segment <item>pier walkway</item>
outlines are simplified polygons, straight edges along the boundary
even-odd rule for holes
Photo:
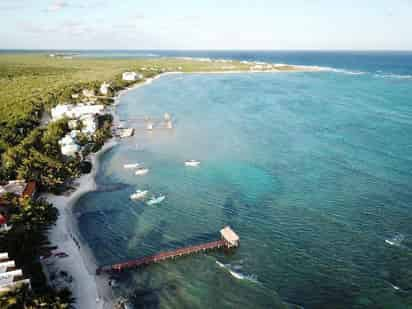
[[[174,258],[188,255],[200,252],[205,251],[222,248],[233,248],[238,247],[239,243],[239,238],[235,232],[229,227],[226,227],[220,231],[222,239],[215,241],[197,245],[181,248],[175,250],[163,252],[154,255],[143,257],[138,259],[110,265],[100,267],[96,270],[96,274],[98,275],[104,272],[119,272],[126,269],[135,268],[155,263]]]

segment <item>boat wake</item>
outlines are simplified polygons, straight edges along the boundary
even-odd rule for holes
[[[223,268],[229,272],[234,278],[241,280],[246,280],[255,283],[259,283],[258,279],[257,281],[257,276],[252,274],[250,275],[244,274],[238,271],[236,271],[242,267],[239,265],[232,266],[231,264],[224,264],[218,261],[216,261],[216,263],[219,267]]]
[[[406,237],[402,234],[396,234],[395,236],[389,239],[385,239],[385,243],[389,245],[394,246],[400,247],[402,243],[405,238]]]
[[[394,74],[388,73],[390,74],[374,74],[374,77],[388,79],[401,79],[403,80],[408,79],[412,79],[412,75],[408,75]]]

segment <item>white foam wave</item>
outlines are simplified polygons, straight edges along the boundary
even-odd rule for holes
[[[216,261],[216,263],[219,267],[223,268],[229,272],[233,277],[239,280],[245,280],[250,281],[255,283],[259,283],[258,279],[257,281],[257,276],[252,274],[244,274],[238,271],[233,270],[235,269],[239,269],[242,267],[238,265],[237,266],[233,266],[229,264],[224,264],[218,261]]]
[[[374,74],[374,77],[388,79],[412,79],[412,75],[406,75],[396,74],[392,74],[388,73],[390,74]]]
[[[331,72],[344,74],[351,75],[362,75],[366,74],[366,72],[360,71],[352,71],[344,69],[340,69],[331,67],[319,66],[297,66],[297,67],[310,69],[313,70],[323,72]]]

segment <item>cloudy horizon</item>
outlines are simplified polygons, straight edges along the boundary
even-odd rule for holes
[[[0,34],[2,49],[142,49],[191,49],[206,50],[210,49],[283,50],[412,50],[412,28],[409,23],[412,13],[412,2],[408,0],[384,1],[363,1],[348,1],[343,4],[336,1],[317,0],[310,3],[300,0],[291,0],[287,4],[282,1],[241,1],[228,0],[223,3],[213,0],[203,3],[196,3],[186,0],[175,1],[171,4],[161,0],[153,1],[141,0],[138,4],[130,0],[125,0],[120,3],[108,0],[81,1],[77,0],[41,0],[37,1],[23,0],[17,3],[11,0],[3,0],[0,4],[1,29]]]

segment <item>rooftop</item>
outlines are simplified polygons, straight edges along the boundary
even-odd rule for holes
[[[227,241],[233,244],[237,243],[239,240],[239,236],[228,226],[226,226],[226,227],[220,230],[221,236]]]
[[[25,197],[32,197],[34,194],[36,190],[36,183],[35,181],[31,181],[29,182],[28,182],[25,188],[22,193],[22,196]]]
[[[24,190],[26,187],[26,182],[23,180],[12,180],[14,181],[9,181],[9,182],[3,185],[0,185],[0,197],[4,195],[6,193],[10,193],[20,196],[22,195]]]

